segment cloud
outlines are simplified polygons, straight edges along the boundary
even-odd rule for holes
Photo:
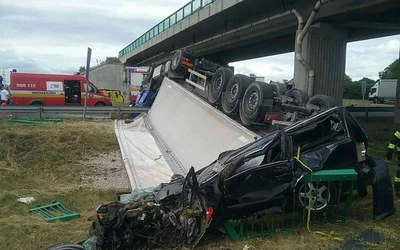
[[[108,56],[117,56],[118,52],[145,32],[159,22],[187,3],[187,0],[169,0],[167,5],[163,0],[142,1],[134,0],[127,1],[123,0],[103,0],[89,1],[73,0],[63,1],[41,0],[21,0],[17,1],[5,0],[0,0],[0,29],[2,33],[0,37],[0,55],[7,55],[7,60],[1,56],[1,67],[16,68],[21,72],[67,72],[71,73],[78,70],[79,66],[85,64],[87,47],[92,47],[92,63],[98,59],[103,59]]]
[[[285,70],[277,66],[272,66],[271,69],[273,71],[283,72]]]
[[[264,76],[266,81],[269,82],[270,80],[274,81],[278,81],[282,82],[284,78],[285,79],[289,80],[293,78],[294,66],[294,53],[288,53],[284,54],[272,56],[254,59],[238,62],[231,63],[229,64],[235,67],[235,73],[239,73],[249,75],[250,73],[254,73],[258,76]]]
[[[347,46],[346,69],[346,73],[354,80],[358,80],[364,77],[367,77],[376,80],[379,78],[379,72],[383,70],[390,64],[399,57],[400,41],[400,35],[395,36],[386,37],[350,43]]]

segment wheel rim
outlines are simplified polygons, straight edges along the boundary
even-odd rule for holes
[[[248,103],[248,107],[250,110],[254,110],[257,106],[259,101],[259,97],[257,92],[255,91],[253,92],[252,92],[249,98]]]
[[[215,92],[218,92],[220,89],[222,85],[222,75],[218,75],[214,82],[213,88]]]
[[[237,82],[235,82],[232,86],[229,93],[229,96],[231,100],[235,100],[238,94],[238,89],[239,87]]]
[[[329,190],[325,185],[318,183],[318,189],[315,187],[313,183],[307,183],[307,190],[306,188],[306,184],[302,185],[298,194],[299,200],[302,206],[306,207],[308,210],[309,206],[309,200],[311,197],[311,210],[315,211],[316,210],[321,210],[325,208],[326,208],[329,203],[331,196],[331,194]]]

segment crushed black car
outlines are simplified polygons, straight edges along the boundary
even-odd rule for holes
[[[97,210],[97,215],[93,220],[90,232],[91,241],[95,242],[96,249],[149,249],[186,247],[194,248],[209,227],[213,225],[217,226],[225,219],[239,219],[267,214],[279,210],[282,200],[296,193],[295,197],[304,197],[299,180],[310,172],[299,160],[313,171],[337,169],[354,169],[358,173],[357,190],[361,196],[366,195],[366,185],[372,184],[374,191],[374,218],[379,221],[394,213],[392,189],[388,168],[385,163],[368,155],[368,138],[361,127],[345,108],[335,107],[307,119],[295,123],[281,130],[275,131],[260,139],[241,148],[221,153],[215,161],[195,173],[193,166],[186,177],[174,176],[169,183],[164,183],[149,191],[135,191],[136,195],[128,202],[114,202],[100,206]],[[320,196],[314,209],[323,209],[331,201]],[[327,187],[322,184],[318,187],[324,192],[333,192],[333,187]],[[305,206],[299,198],[296,202],[299,206]],[[297,153],[300,157],[296,160]]]

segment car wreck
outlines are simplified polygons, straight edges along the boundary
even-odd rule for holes
[[[388,168],[385,162],[368,155],[368,137],[358,123],[345,108],[335,107],[271,133],[266,136],[235,150],[222,152],[216,160],[207,166],[197,171],[192,167],[186,176],[174,175],[169,183],[163,183],[149,190],[135,190],[128,201],[119,201],[99,206],[96,215],[92,219],[92,225],[90,229],[90,237],[85,243],[92,242],[95,247],[90,249],[154,249],[187,247],[191,249],[196,246],[209,227],[219,227],[224,220],[245,218],[264,215],[279,210],[283,200],[289,197],[299,197],[296,201],[297,206],[306,206],[300,197],[311,196],[313,209],[322,210],[328,206],[336,192],[335,185],[326,186],[322,183],[316,188],[320,191],[316,193],[307,193],[301,186],[299,180],[313,171],[339,169],[353,169],[359,174],[356,187],[360,196],[366,196],[366,186],[372,184],[374,195],[374,220],[381,220],[394,213],[392,188]]]

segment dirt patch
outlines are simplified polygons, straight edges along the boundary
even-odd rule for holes
[[[130,183],[123,162],[120,150],[116,150],[110,153],[102,154],[96,154],[92,156],[88,157],[82,161],[83,168],[80,177],[85,186],[87,186],[99,189],[124,190],[130,190]]]

